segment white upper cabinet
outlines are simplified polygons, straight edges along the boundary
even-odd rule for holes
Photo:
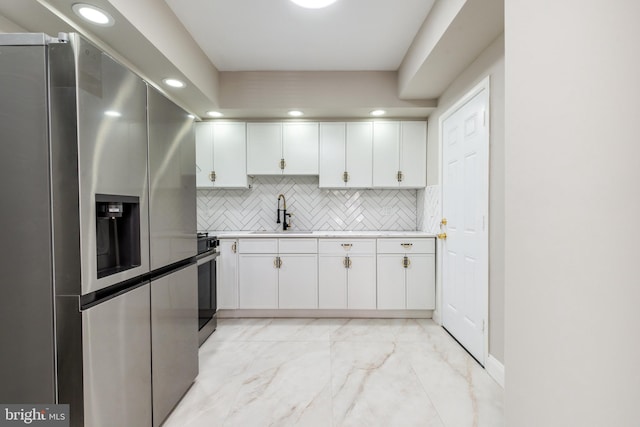
[[[370,188],[373,184],[373,123],[369,122],[355,122],[346,124],[346,157],[347,187],[356,188]]]
[[[249,175],[318,175],[318,154],[319,150],[318,135],[318,123],[300,122],[302,123],[247,123],[247,171]]]
[[[213,188],[213,182],[210,178],[210,175],[213,171],[213,123],[209,122],[196,123],[196,186],[199,188]]]
[[[374,122],[373,139],[374,143],[373,152],[373,186],[388,188],[418,188],[426,186],[426,122]]]
[[[282,174],[281,164],[282,156],[282,123],[247,123],[247,173],[250,175],[278,175]]]
[[[213,123],[213,161],[215,176],[214,187],[240,187],[244,188],[248,187],[248,179],[246,169],[246,123]]]
[[[402,180],[400,183],[400,187],[418,188],[426,186],[426,158],[427,136],[427,126],[426,122],[421,122],[401,122],[401,145],[400,170],[402,173]]]
[[[320,173],[319,186],[327,188],[372,188],[372,164],[373,124],[369,122],[354,122],[352,123],[320,123]]]
[[[319,139],[318,123],[283,123],[283,146],[282,150],[283,154],[284,164],[283,174],[288,175],[318,175]]]
[[[397,177],[399,169],[400,147],[400,122],[374,122],[373,127],[373,185],[376,187],[398,187],[399,185]]]
[[[346,123],[320,123],[320,150],[319,173],[319,187],[330,188],[334,188],[345,187],[344,175],[346,170]]]
[[[234,122],[202,122],[196,124],[196,179],[198,188],[248,188],[248,179],[246,169],[246,123]]]

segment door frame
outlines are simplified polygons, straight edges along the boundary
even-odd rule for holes
[[[491,103],[490,76],[488,75],[469,90],[462,96],[439,117],[438,122],[439,165],[440,199],[440,215],[443,219],[443,200],[444,194],[443,177],[444,173],[443,132],[444,121],[455,113],[473,98],[485,89],[487,94],[487,104],[485,112],[485,117],[487,129],[487,144],[486,183],[484,194],[483,208],[486,218],[485,233],[486,255],[486,263],[483,263],[483,280],[481,293],[482,303],[482,312],[484,320],[484,345],[483,360],[478,361],[486,367],[489,354],[489,331],[490,327],[489,310],[489,260],[490,256],[489,245],[490,217],[489,203],[490,189],[490,170],[491,160],[490,156],[491,138]],[[438,293],[436,301],[437,307],[437,322],[441,327],[443,324],[442,314],[443,300],[443,247],[441,239],[436,239],[437,269],[436,280]]]

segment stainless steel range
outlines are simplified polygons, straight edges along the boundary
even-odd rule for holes
[[[217,291],[216,286],[216,262],[219,255],[218,247],[219,241],[216,236],[209,236],[208,233],[197,233],[198,245],[198,254],[197,258],[198,272],[198,289],[199,339],[200,345],[214,332],[217,326],[217,320],[216,316],[217,306],[216,295]]]

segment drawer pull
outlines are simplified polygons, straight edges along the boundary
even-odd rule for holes
[[[406,249],[411,249],[413,245],[412,243],[401,243],[401,246]]]
[[[340,245],[346,250],[347,251],[348,251],[352,248],[352,244],[348,243],[344,243]]]
[[[235,253],[237,252],[237,244],[238,243],[234,242],[231,247],[232,252]]]

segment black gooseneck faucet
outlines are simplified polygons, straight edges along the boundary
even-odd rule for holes
[[[283,193],[278,196],[277,216],[277,220],[276,223],[279,224],[281,223],[280,214],[280,212],[283,212],[283,221],[282,219],[283,226],[283,230],[286,231],[289,226],[287,222],[287,216],[290,216],[290,214],[287,214],[286,209],[287,209],[286,204],[286,199]],[[283,202],[283,209],[280,209],[280,202],[281,198]]]

